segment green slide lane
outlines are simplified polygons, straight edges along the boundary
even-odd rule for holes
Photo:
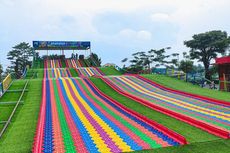
[[[76,152],[76,151],[69,128],[65,118],[64,111],[63,111],[61,103],[58,92],[58,88],[56,83],[56,79],[52,79],[52,81],[54,88],[55,99],[57,107],[58,114],[60,122],[61,129],[63,137],[63,140],[65,148],[66,151],[69,152],[73,153]]]

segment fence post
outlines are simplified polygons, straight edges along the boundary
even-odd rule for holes
[[[223,72],[223,78],[224,86],[224,90],[227,91],[227,84],[225,74]]]

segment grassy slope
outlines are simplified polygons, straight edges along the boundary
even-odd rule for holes
[[[26,75],[25,79],[30,79],[33,75],[33,78],[43,78],[44,69],[29,69]]]
[[[102,91],[106,94],[118,101],[122,104],[146,116],[151,119],[152,119],[165,126],[177,132],[186,137],[190,144],[182,147],[160,148],[162,149],[155,150],[160,153],[167,152],[184,152],[188,153],[201,152],[226,152],[226,148],[230,145],[230,141],[224,141],[217,137],[199,129],[182,122],[170,117],[163,114],[159,113],[144,106],[119,94],[107,85],[101,80],[96,78],[91,78],[91,79],[96,86]],[[217,145],[217,147],[213,148],[213,143]],[[202,147],[206,145],[210,146],[208,147]],[[213,141],[217,141],[216,143]]]
[[[208,97],[222,100],[229,101],[230,101],[230,94],[227,92],[212,90],[204,88],[200,88],[200,87],[196,85],[192,85],[191,83],[187,83],[183,81],[179,80],[175,78],[170,77],[162,75],[142,75],[145,77],[156,82],[166,86],[172,88],[179,90],[181,90],[192,93],[205,96]]]
[[[34,63],[34,67],[32,68],[44,68],[44,61],[42,60],[36,60]]]
[[[78,74],[74,68],[69,68],[70,72],[73,78],[74,77],[78,77]]]
[[[34,79],[29,82],[28,87],[29,91],[24,97],[24,104],[19,107],[16,112],[15,116],[14,116],[12,121],[3,137],[0,141],[0,152],[8,153],[9,152],[31,152],[32,145],[38,117],[41,97],[42,81],[41,79]],[[16,83],[20,83],[25,81],[20,80]]]
[[[66,68],[66,65],[65,60],[61,60],[62,68]]]
[[[158,149],[150,150],[137,151],[137,153],[153,153],[151,152],[158,153],[227,153],[229,152],[230,144],[230,140],[215,140],[213,141],[201,142],[190,144],[185,146],[175,147],[171,147]]]
[[[5,105],[0,105],[0,121],[6,121],[10,115],[15,105],[16,104],[7,104],[9,105],[3,104]],[[0,99],[0,103],[3,102],[12,102],[12,101],[16,102],[19,98],[21,94],[21,92],[6,92]],[[24,87],[25,83],[25,81],[15,81],[11,86],[9,89],[10,90],[22,89]],[[3,128],[4,124],[1,124],[0,129],[1,130]]]
[[[102,68],[98,68],[106,75],[121,75],[121,72],[117,71],[114,67],[100,67]]]

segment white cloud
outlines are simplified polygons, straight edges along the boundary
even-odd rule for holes
[[[164,13],[155,13],[151,15],[151,20],[153,21],[160,22],[158,21],[163,22],[161,21],[165,22],[163,21],[169,21],[170,20],[170,16],[168,14]]]
[[[22,41],[32,41],[32,39],[57,40],[90,40],[94,42],[93,46],[100,50],[116,50],[116,45],[121,50],[125,50],[131,54],[134,49],[143,50],[148,47],[159,48],[159,47],[172,46],[172,51],[181,52],[189,50],[183,46],[183,41],[190,39],[192,35],[197,33],[215,29],[226,30],[230,35],[230,23],[228,19],[230,0],[145,0],[140,2],[140,0],[64,0],[0,0],[0,32],[1,36],[0,41],[1,59],[6,59],[6,52],[11,49],[12,45],[16,44]],[[114,31],[104,33],[99,30],[97,26],[93,24],[93,20],[99,15],[109,11],[127,15],[129,16],[121,20],[119,15],[116,20],[120,21],[117,30],[112,26],[117,22],[111,22],[112,18],[105,18],[109,24],[100,23],[109,30]],[[110,55],[103,51],[102,58],[106,58]],[[123,23],[128,18],[130,22]]]
[[[140,39],[147,40],[151,40],[152,39],[152,35],[149,31],[141,30],[143,31],[138,31],[137,34],[137,38]]]
[[[130,29],[124,29],[120,31],[118,35],[118,37],[125,39],[129,39],[137,41],[142,41],[151,40],[152,36],[152,34],[148,31],[143,30],[137,31]]]

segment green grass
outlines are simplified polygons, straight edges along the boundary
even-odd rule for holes
[[[121,72],[117,71],[114,67],[100,67],[99,69],[106,75],[121,75]]]
[[[18,153],[24,153],[31,152],[33,140],[36,128],[37,122],[40,106],[41,97],[42,83],[41,79],[34,79],[29,82],[28,87],[29,91],[24,97],[24,104],[19,106],[12,121],[7,130],[0,141],[0,152],[3,153],[15,152]],[[19,80],[18,83],[22,82],[23,81]]]
[[[7,121],[9,116],[10,116],[11,113],[14,107],[14,105],[0,105],[0,113],[1,111],[0,117],[0,121]]]
[[[70,72],[73,78],[74,77],[78,77],[78,74],[74,68],[69,68]]]
[[[44,70],[45,69],[29,69],[27,72],[25,79],[29,79],[33,78],[34,79],[39,78],[43,78]]]
[[[34,78],[36,78],[37,74],[37,71],[34,69],[29,69],[26,74],[26,75],[25,79],[29,79],[33,77]]]
[[[36,68],[40,69],[38,68],[44,68],[44,61],[40,59],[39,60],[35,60],[34,63],[33,69],[34,68],[38,69]]]
[[[5,105],[0,105],[0,121],[4,121],[8,120],[8,116],[9,117],[11,113],[14,108],[15,104],[3,104]],[[17,102],[17,101],[19,98],[21,94],[21,92],[6,92],[0,99],[0,103],[3,102],[13,102],[11,101]],[[26,81],[24,80],[17,80],[13,82],[13,83],[9,89],[10,90],[24,89],[23,88],[24,86]],[[2,129],[4,125],[2,124],[1,123],[0,130]],[[24,100],[23,98],[25,97],[23,97],[22,100]]]
[[[229,152],[230,144],[230,140],[213,140],[215,141],[199,142],[183,146],[177,147],[170,147],[158,149],[150,150],[137,151],[136,153],[153,153],[151,152],[158,153],[227,153]]]
[[[66,65],[65,60],[61,60],[62,68],[66,68]]]
[[[220,91],[207,89],[208,88],[202,88],[197,85],[194,85],[190,83],[187,83],[183,81],[179,80],[175,78],[169,77],[168,76],[153,74],[155,75],[142,75],[146,78],[149,79],[166,86],[174,89],[181,90],[191,93],[200,95],[204,96],[221,100],[230,101],[230,94],[227,92]]]
[[[204,131],[185,123],[168,116],[153,110],[134,101],[126,97],[121,95],[116,92],[100,79],[96,78],[90,78],[93,83],[103,92],[109,96],[113,98],[125,106],[128,107],[137,112],[144,115],[149,118],[159,123],[180,134],[184,136],[190,144],[182,147],[174,147],[157,149],[156,151],[160,153],[164,153],[164,152],[168,153],[170,152],[187,153],[216,152],[224,153],[226,152],[226,148],[230,145],[229,141],[220,139],[220,138],[210,134]],[[215,144],[218,146],[215,148],[213,148],[213,144]],[[153,150],[149,151],[147,152],[152,152]],[[207,147],[203,147],[206,146],[207,144]]]

